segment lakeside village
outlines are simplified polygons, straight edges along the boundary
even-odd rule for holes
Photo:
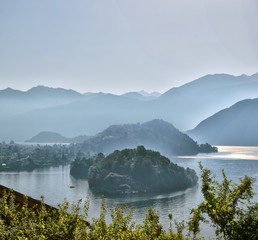
[[[53,166],[64,165],[68,164],[73,160],[76,155],[76,144],[64,145],[59,144],[49,145],[28,145],[18,144],[12,141],[9,143],[4,142],[0,143],[0,171],[9,171],[32,170],[38,168],[48,167]]]

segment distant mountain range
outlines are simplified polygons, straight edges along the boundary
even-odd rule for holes
[[[39,87],[34,87],[29,90],[25,92],[8,88],[0,91],[0,99],[1,117],[5,117],[16,116],[33,110],[46,108],[69,103],[76,101],[81,100],[85,97],[77,92],[72,90],[68,90],[60,88],[51,88],[43,86],[37,86]]]
[[[155,94],[143,94],[146,93],[142,91],[140,92],[129,92],[122,95],[119,96],[121,96],[129,98],[131,98],[145,101],[152,100],[158,97],[159,96],[161,95]]]
[[[145,148],[153,150],[158,151],[167,156],[178,155],[189,155],[196,154],[202,152],[211,152],[216,151],[216,148],[213,148],[209,145],[198,145],[195,141],[185,134],[182,133],[171,124],[162,120],[155,120],[149,121],[142,124],[136,124],[114,125],[109,127],[105,130],[98,134],[96,136],[84,141],[81,146],[81,151],[92,154],[101,152],[104,153],[110,153],[116,150],[121,150],[127,148],[133,149],[142,144]]]
[[[25,141],[25,142],[38,143],[81,143],[90,138],[90,136],[82,135],[73,138],[69,138],[65,137],[58,133],[53,132],[49,132],[45,131],[47,132],[41,132],[35,136],[30,139]]]
[[[65,136],[70,137],[76,136],[85,133],[92,136],[113,124],[122,124],[139,122],[140,123],[158,118],[169,122],[182,131],[194,128],[199,123],[203,120],[219,111],[232,105],[237,102],[245,99],[258,97],[258,73],[251,76],[242,75],[237,77],[224,74],[217,74],[213,75],[208,75],[177,88],[173,88],[161,95],[155,93],[146,95],[144,92],[134,92],[125,94],[120,96],[111,94],[101,93],[91,93],[81,94],[72,90],[47,88],[42,86],[34,88],[26,92],[23,92],[11,89],[0,90],[0,107],[1,111],[0,120],[0,140],[7,140],[23,141],[30,138],[40,132],[45,131],[57,132]]]
[[[254,99],[249,99],[238,102],[232,106],[223,110],[222,110],[210,117],[201,122],[197,127],[190,131],[188,131],[188,134],[195,139],[202,142],[208,142],[212,144],[219,145],[239,145],[254,146],[258,146],[258,98]]]
[[[203,77],[177,88],[173,88],[163,94],[155,101],[163,111],[161,114],[163,119],[172,123],[181,130],[188,130],[193,128],[203,120],[219,111],[232,105],[237,102],[245,99],[256,98],[258,97],[258,73],[251,76],[243,75],[235,77],[235,76],[224,74],[207,75]]]
[[[73,90],[69,90],[61,88],[51,88],[43,86],[38,86],[30,89],[26,91],[15,90],[11,88],[0,90],[0,97],[1,117],[8,117],[30,112],[30,111],[40,109],[63,105],[78,101],[86,101],[90,100],[94,98],[102,97],[106,95],[110,95],[117,96],[115,95],[101,92],[97,93],[92,93],[90,92],[82,94],[77,92]],[[152,100],[156,98],[162,94],[158,93],[159,92],[148,93],[144,91],[138,92],[129,92],[120,96],[130,98],[142,100]]]

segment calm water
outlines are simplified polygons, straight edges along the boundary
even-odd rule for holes
[[[95,195],[89,190],[87,181],[74,179],[69,173],[69,166],[64,167],[56,167],[45,169],[35,170],[31,172],[4,172],[0,173],[0,184],[6,186],[35,198],[39,199],[42,194],[46,203],[55,206],[66,198],[70,202],[76,201],[80,199],[85,199],[88,194],[90,197],[90,208],[89,217],[91,218],[99,216],[101,201],[101,196]],[[258,147],[245,147],[219,146],[219,152],[214,154],[201,154],[197,156],[178,157],[171,160],[181,166],[193,168],[199,174],[198,162],[201,161],[204,167],[211,169],[215,174],[218,180],[222,180],[221,169],[225,170],[227,177],[235,182],[239,182],[239,178],[243,177],[247,175],[254,178],[258,178]],[[193,188],[169,194],[130,196],[107,198],[107,206],[110,208],[125,203],[128,207],[135,206],[134,220],[139,223],[142,221],[148,208],[152,207],[160,211],[160,217],[165,228],[169,228],[168,217],[168,213],[172,213],[174,218],[178,220],[188,220],[190,209],[196,206],[203,200],[199,184]],[[206,237],[212,235],[212,230],[208,227],[204,225],[202,235]],[[258,182],[255,182],[254,187],[255,192],[258,192]],[[256,203],[258,200],[258,194],[254,199]],[[70,188],[71,185],[76,188]]]

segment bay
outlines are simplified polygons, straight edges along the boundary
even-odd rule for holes
[[[38,169],[31,172],[0,172],[0,184],[38,199],[43,195],[46,203],[55,206],[60,203],[65,199],[72,203],[81,199],[85,201],[88,194],[90,201],[89,218],[98,218],[102,199],[100,195],[96,195],[89,189],[87,180],[81,180],[71,177],[69,171],[69,166],[61,166],[59,167],[53,167],[45,169]],[[173,213],[173,218],[179,221],[184,220],[188,220],[191,207],[195,208],[203,199],[200,188],[200,182],[197,186],[185,190],[167,194],[155,194],[133,195],[116,196],[106,198],[108,209],[125,203],[128,209],[134,206],[135,208],[134,219],[137,223],[141,223],[145,216],[145,214],[151,206],[160,212],[160,219],[165,229],[169,228],[168,214]],[[171,158],[171,161],[176,163],[181,166],[195,169],[199,177],[200,176],[199,163],[201,160],[202,165],[213,171],[218,181],[222,180],[221,170],[224,169],[227,177],[235,182],[240,182],[239,178],[243,178],[246,175],[254,178],[258,178],[258,147],[226,146],[218,146],[219,152],[208,154],[200,154],[196,156],[180,156]],[[214,237],[214,230],[206,225],[202,225],[202,234],[205,238]],[[256,181],[253,187],[255,192],[258,192],[258,182]],[[258,202],[258,196],[256,195],[252,201]],[[110,217],[107,217],[107,221],[110,221]]]

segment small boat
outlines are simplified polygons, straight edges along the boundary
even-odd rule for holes
[[[75,186],[71,185],[72,186],[68,186],[71,188],[75,188]]]

